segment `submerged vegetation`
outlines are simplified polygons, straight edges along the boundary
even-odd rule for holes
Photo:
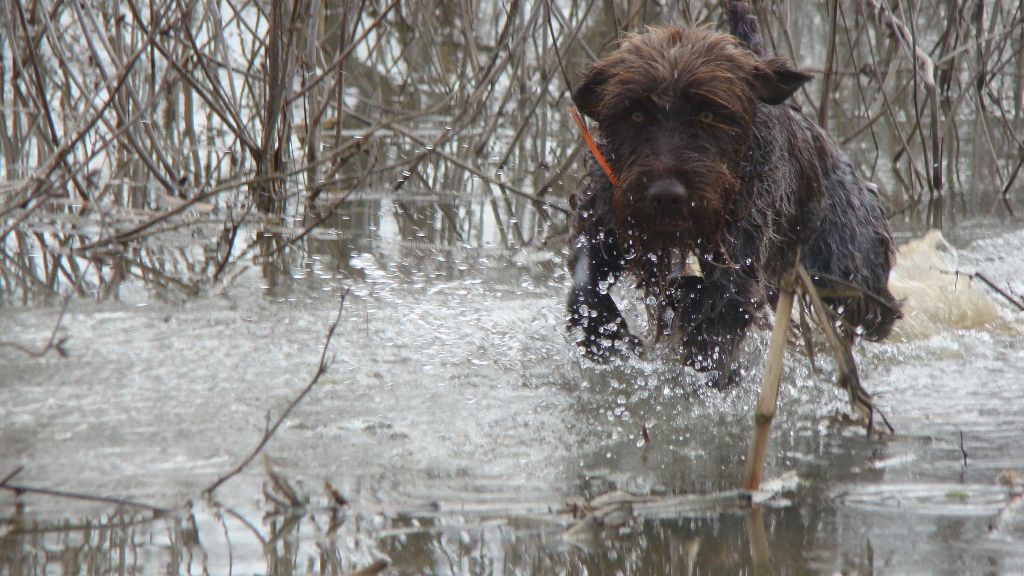
[[[722,18],[719,2],[584,1],[498,3],[353,0],[136,2],[9,2],[1,13],[0,124],[0,289],[10,303],[70,291],[93,298],[115,297],[125,279],[137,279],[165,294],[191,295],[222,287],[255,262],[266,274],[307,262],[322,229],[345,229],[325,242],[349,243],[372,234],[390,212],[403,238],[445,242],[471,242],[481,226],[492,227],[508,247],[542,243],[564,234],[564,194],[580,174],[581,144],[566,111],[577,74],[623,32],[648,24],[715,23]],[[1024,153],[1024,20],[1019,3],[949,2],[824,1],[806,4],[780,0],[755,3],[773,51],[790,57],[819,78],[795,99],[854,154],[866,176],[878,183],[895,221],[937,226],[972,209],[1011,211],[1022,189]]]

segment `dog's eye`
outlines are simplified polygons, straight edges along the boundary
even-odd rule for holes
[[[708,123],[712,122],[715,118],[715,114],[710,111],[704,111],[699,114],[698,118],[701,122]]]
[[[641,124],[645,122],[645,117],[643,113],[639,111],[634,111],[631,115],[631,120],[637,124]]]

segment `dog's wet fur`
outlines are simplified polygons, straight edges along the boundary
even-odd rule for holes
[[[730,386],[738,376],[737,350],[756,313],[776,301],[780,276],[794,267],[797,256],[822,288],[845,288],[845,295],[827,298],[851,342],[858,336],[873,340],[886,337],[900,312],[886,286],[895,251],[876,188],[862,180],[847,157],[823,130],[785,101],[811,78],[785,59],[764,54],[758,25],[745,2],[733,2],[728,8],[732,34],[715,33],[704,28],[653,27],[624,37],[612,52],[588,68],[573,95],[577,108],[595,123],[599,147],[620,181],[616,187],[589,156],[587,176],[571,198],[574,250],[569,263],[573,282],[568,302],[570,327],[583,331],[579,343],[590,358],[602,360],[625,349],[641,351],[641,340],[632,335],[607,287],[628,273],[645,293],[657,339],[679,347],[685,362],[698,369],[716,371],[715,386]],[[700,274],[687,272],[686,261],[696,259]]]

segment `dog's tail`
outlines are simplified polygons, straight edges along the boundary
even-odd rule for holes
[[[731,1],[727,3],[726,10],[729,21],[731,34],[740,40],[742,44],[755,54],[761,56],[765,55],[763,40],[758,21],[749,3],[741,1]]]

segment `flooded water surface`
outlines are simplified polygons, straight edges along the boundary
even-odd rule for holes
[[[823,339],[809,342],[791,331],[761,491],[741,491],[771,321],[767,316],[744,342],[742,383],[722,393],[663,349],[597,366],[581,357],[565,327],[569,238],[567,195],[582,175],[584,150],[567,114],[570,82],[623,30],[649,23],[718,22],[719,2],[605,2],[203,2],[187,10],[175,2],[40,3],[1,13],[0,230],[0,574],[1024,574],[1024,281],[1023,162],[1024,100],[1023,15],[1010,3],[920,1],[911,15],[884,2],[755,2],[773,49],[817,76],[792,102],[812,118],[823,118],[864,175],[877,184],[902,251],[890,282],[906,314],[889,340],[855,347],[860,377],[879,409],[871,433],[850,407]],[[613,290],[632,326],[643,332],[645,303],[624,281]]]
[[[1024,525],[1015,511],[1024,452],[1020,314],[996,299],[997,319],[969,330],[947,326],[886,344],[865,344],[858,349],[862,375],[897,434],[868,438],[862,425],[848,422],[846,400],[831,384],[831,366],[819,359],[819,372],[791,345],[768,463],[767,500],[753,512],[739,492],[766,334],[756,332],[744,350],[752,367],[744,385],[725,393],[711,391],[696,375],[661,357],[601,368],[580,360],[562,327],[565,274],[561,249],[506,250],[487,243],[444,247],[382,236],[313,258],[273,290],[253,271],[221,295],[172,304],[144,300],[70,305],[61,324],[68,356],[33,357],[4,347],[0,380],[0,462],[24,468],[11,484],[122,498],[169,510],[165,513],[30,493],[4,493],[3,564],[13,573],[140,570],[268,572],[348,571],[385,561],[394,573],[687,573],[731,573],[755,569],[752,547],[760,541],[778,573],[854,572],[1013,573],[1024,570]],[[267,424],[311,379],[341,290],[349,290],[327,373],[271,440],[258,461],[203,500],[202,490],[254,448]],[[1003,230],[958,250],[960,267],[984,269],[996,283],[1019,292],[1024,282],[1014,255],[1024,248],[1024,233]],[[51,306],[8,310],[2,330],[24,342],[45,342],[60,309]]]

